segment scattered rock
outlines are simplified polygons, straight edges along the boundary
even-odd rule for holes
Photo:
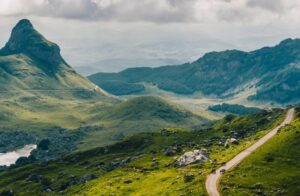
[[[125,159],[120,162],[120,166],[124,166],[126,164],[132,161],[133,160],[129,157]]]
[[[124,181],[125,184],[129,184],[133,182],[133,181],[129,179],[129,180]]]
[[[27,181],[29,181],[37,183],[43,180],[44,177],[42,175],[34,174],[30,174],[27,179]]]
[[[176,151],[171,147],[169,147],[165,149],[164,148],[163,153],[167,156],[175,156],[176,155]]]
[[[278,196],[281,195],[285,195],[286,193],[286,191],[284,190],[280,190],[280,189],[276,191],[275,195],[277,196],[278,194]]]
[[[51,180],[47,178],[43,178],[41,182],[41,184],[45,186],[46,187],[48,187],[52,185],[52,180]]]
[[[96,165],[97,168],[105,170],[106,169],[105,164],[104,162],[101,162],[97,164]]]
[[[263,185],[260,183],[255,183],[252,187],[256,189],[263,189]]]
[[[185,153],[181,156],[179,158],[176,163],[176,166],[180,166],[179,167],[200,162],[204,162],[209,160],[209,159],[205,153],[202,152],[204,151],[198,150],[193,150],[195,151],[190,151]]]
[[[134,160],[136,159],[134,159],[129,157],[121,161],[118,161],[117,159],[111,162],[110,163],[108,166],[107,170],[110,171],[117,168],[121,167],[130,162]]]
[[[230,142],[233,144],[238,145],[239,143],[237,139],[235,138],[230,138]]]
[[[8,189],[3,191],[0,193],[0,196],[14,196],[14,191],[12,189]]]
[[[76,176],[74,175],[70,175],[68,178],[71,180],[75,180],[76,178]]]
[[[78,182],[74,179],[71,179],[66,182],[62,183],[60,187],[59,186],[59,191],[63,191],[64,190],[70,186],[76,185],[77,183]]]
[[[158,153],[154,150],[151,150],[150,149],[149,154],[155,154]]]
[[[171,165],[171,163],[167,163],[166,162],[165,167],[170,167]]]
[[[232,133],[233,137],[235,137],[235,138],[240,136],[240,133],[235,131]],[[244,132],[246,132],[245,130]]]
[[[43,187],[42,192],[48,192],[49,193],[55,191],[50,187],[45,187],[47,186]]]
[[[94,174],[90,174],[88,175],[87,175],[83,177],[80,179],[80,183],[82,183],[82,184],[92,180],[96,178],[96,175]]]

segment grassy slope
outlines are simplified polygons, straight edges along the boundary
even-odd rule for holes
[[[53,182],[51,186],[54,190],[58,190],[61,185],[68,180],[70,175],[75,175],[77,179],[91,173],[96,174],[98,178],[87,183],[70,187],[63,192],[72,195],[76,194],[81,195],[107,195],[111,194],[120,195],[198,195],[205,195],[205,191],[204,184],[206,176],[210,171],[224,162],[255,141],[255,139],[265,131],[262,130],[276,125],[282,118],[282,112],[278,111],[270,114],[258,114],[250,116],[238,117],[231,121],[223,121],[218,124],[212,129],[201,130],[192,132],[179,129],[171,129],[153,133],[145,133],[134,136],[125,141],[107,148],[106,154],[104,148],[100,148],[68,156],[59,160],[40,165],[33,165],[0,173],[0,187],[11,188],[22,195],[31,195],[46,194],[40,192],[43,186],[41,183],[26,182],[26,178],[33,173],[41,174]],[[184,152],[193,149],[206,148],[212,159],[217,159],[216,162],[201,163],[186,167],[176,169],[173,165],[176,156],[166,156],[163,152],[165,148],[179,146],[176,155],[180,155]],[[222,129],[225,127],[235,131],[244,126],[246,126],[252,130],[249,134],[240,138],[240,145],[234,146],[230,145],[227,149],[223,146],[224,138],[230,137],[231,133]],[[112,161],[120,161],[128,157],[133,157],[143,153],[143,157],[131,162],[125,166],[108,172],[95,166],[101,162],[104,162],[106,167]],[[196,178],[191,182],[185,183],[183,179],[185,174],[193,174]],[[264,123],[259,126],[256,124],[269,117],[272,121],[263,121]],[[149,154],[149,150],[155,150],[157,154]],[[127,180],[132,180],[132,183],[123,183]],[[226,156],[222,156],[222,152],[226,152]],[[168,162],[171,166],[165,166]]]
[[[127,101],[113,104],[113,103],[101,101],[96,98],[88,99],[76,99],[70,98],[58,99],[53,96],[46,96],[40,95],[34,96],[30,95],[25,98],[21,95],[14,98],[4,98],[0,100],[1,104],[0,109],[2,113],[0,119],[2,131],[8,131],[19,130],[33,133],[42,138],[47,134],[47,129],[56,126],[73,129],[78,127],[91,126],[99,126],[99,130],[90,132],[86,136],[80,143],[79,148],[84,149],[110,144],[117,141],[112,140],[113,136],[122,132],[126,136],[132,135],[138,132],[154,131],[160,128],[169,127],[187,127],[198,126],[209,121],[191,113],[174,104],[167,102],[160,98],[150,97],[143,97],[130,99]]]
[[[105,144],[110,144],[116,141],[112,141],[112,136],[122,133],[126,136],[130,136],[142,132],[155,131],[161,128],[175,127],[188,128],[200,126],[209,122],[207,119],[197,116],[175,104],[173,104],[157,97],[147,96],[143,97],[139,97],[130,99],[124,102],[107,107],[100,106],[100,107],[93,108],[91,112],[92,116],[89,120],[100,123],[106,128],[102,131],[91,133],[80,146],[83,149],[99,146],[98,143]]]
[[[73,129],[86,126],[98,126],[97,130],[90,131],[88,130],[84,132],[85,136],[82,141],[78,141],[79,149],[85,149],[110,144],[114,142],[113,137],[118,134],[122,133],[126,136],[143,131],[154,131],[159,128],[168,127],[189,127],[199,125],[207,121],[203,118],[201,118],[161,99],[150,97],[136,98],[120,104],[118,100],[97,88],[94,84],[74,71],[61,57],[58,45],[49,41],[38,32],[36,31],[28,20],[21,20],[14,28],[10,38],[4,48],[0,50],[0,131],[17,131],[30,132],[38,136],[40,139],[47,136],[53,126],[59,126],[64,128]],[[64,91],[52,91],[59,89]]]
[[[239,166],[232,171],[226,173],[222,179],[220,188],[222,191],[223,195],[298,195],[300,191],[300,151],[299,153],[300,145],[300,136],[299,107],[297,112],[298,118],[294,120],[294,122],[281,130],[277,136],[273,138],[262,147],[243,161]]]

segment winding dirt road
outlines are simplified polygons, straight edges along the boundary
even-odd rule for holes
[[[278,126],[271,131],[251,146],[245,150],[240,153],[228,162],[227,161],[226,165],[221,167],[222,168],[217,169],[215,173],[210,174],[206,180],[206,189],[209,195],[212,196],[218,196],[220,195],[218,191],[218,184],[220,180],[221,176],[221,170],[225,169],[226,171],[231,169],[241,162],[244,159],[254,151],[274,136],[275,136],[279,129],[292,121],[294,113],[294,108],[288,110],[285,120]]]

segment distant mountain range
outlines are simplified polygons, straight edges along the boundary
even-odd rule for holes
[[[288,103],[298,101],[300,97],[300,39],[285,39],[277,45],[272,47],[266,47],[249,52],[234,50],[228,50],[220,52],[210,52],[194,62],[171,66],[164,66],[156,68],[142,67],[144,68],[130,68],[118,73],[98,73],[88,77],[90,80],[112,94],[118,95],[133,94],[144,90],[142,83],[151,83],[158,86],[161,89],[179,94],[189,95],[199,91],[205,95],[221,97],[228,97],[240,92],[246,86],[254,86],[257,90],[256,95],[252,95],[247,99],[256,100],[269,101],[281,103]],[[128,88],[128,91],[120,91],[120,86],[124,89]]]

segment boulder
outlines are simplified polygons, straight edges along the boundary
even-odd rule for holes
[[[92,180],[96,178],[96,175],[94,174],[91,174],[87,175],[83,177],[80,179],[80,183],[85,183]]]
[[[191,164],[195,164],[195,163],[208,161],[209,159],[205,153],[202,152],[204,151],[198,150],[193,150],[195,151],[190,151],[185,153],[181,156],[180,156],[176,162],[176,165],[180,167],[183,166],[185,166]]]
[[[237,139],[235,138],[230,138],[230,142],[233,144],[238,145],[239,143]]]
[[[60,185],[59,190],[60,191],[62,191],[71,186],[73,186],[77,184],[77,181],[74,179],[70,179],[66,182],[64,182]]]
[[[125,159],[120,162],[120,166],[124,166],[126,164],[131,162],[133,160],[129,157]]]
[[[54,191],[51,187],[45,186],[42,188],[42,192],[46,192],[49,193]]]
[[[36,183],[42,181],[44,177],[42,175],[34,174],[30,174],[27,179],[27,181],[36,182]]]
[[[12,189],[8,189],[3,191],[0,193],[0,196],[14,196],[15,195],[13,190]]]
[[[125,180],[124,182],[125,184],[129,184],[133,182],[133,181],[129,179],[130,180]]]
[[[167,156],[175,156],[176,154],[176,150],[171,147],[169,147],[165,149],[164,148],[163,153]]]
[[[97,168],[105,170],[106,168],[105,163],[104,162],[100,162],[97,164],[96,165]]]
[[[154,150],[150,150],[149,153],[149,154],[153,154],[151,155],[158,153]]]

